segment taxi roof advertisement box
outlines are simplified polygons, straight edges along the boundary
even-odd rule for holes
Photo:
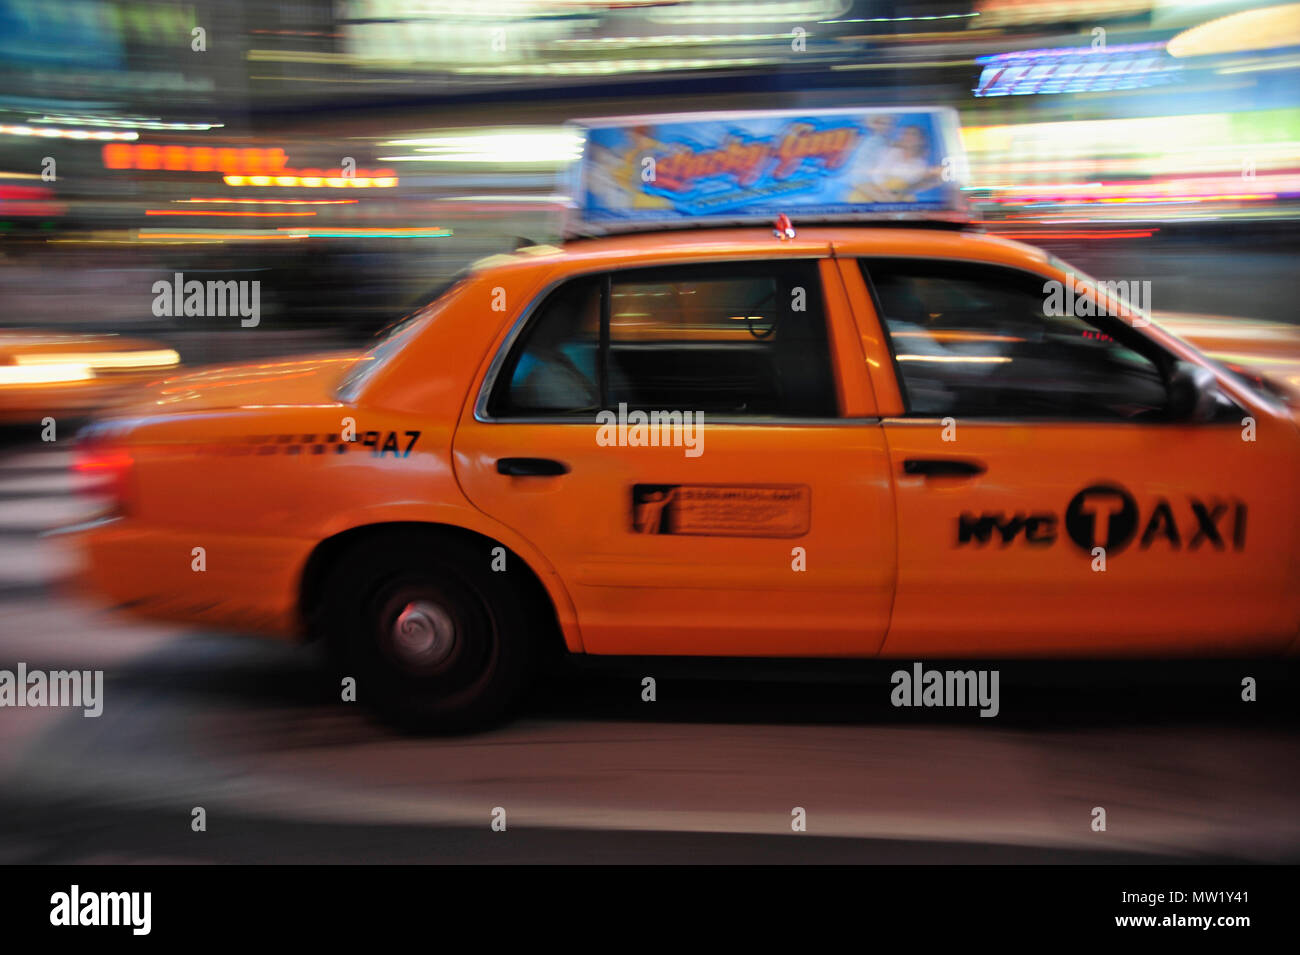
[[[630,116],[571,122],[584,136],[583,158],[575,170],[572,207],[566,233],[574,236],[712,225],[770,223],[783,213],[795,221],[912,220],[969,221],[968,205],[962,191],[966,167],[957,115],[951,108],[867,108]]]

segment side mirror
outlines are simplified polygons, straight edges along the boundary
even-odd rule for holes
[[[1167,410],[1170,420],[1190,422],[1206,422],[1214,419],[1220,402],[1220,395],[1213,371],[1203,366],[1178,360],[1174,366],[1169,377]]]

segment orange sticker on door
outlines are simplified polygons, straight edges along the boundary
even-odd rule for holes
[[[811,516],[811,489],[805,485],[664,485],[638,484],[633,487],[633,530],[638,533],[703,536],[771,537],[775,538],[798,537],[809,532]]]

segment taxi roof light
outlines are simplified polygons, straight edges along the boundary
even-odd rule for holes
[[[78,476],[77,491],[89,497],[107,500],[111,512],[125,513],[134,463],[134,459],[130,451],[123,447],[92,440],[83,442],[77,447],[72,468],[73,472]]]
[[[776,223],[777,238],[793,238],[791,222],[868,222],[963,225],[973,221],[963,182],[967,168],[955,109],[902,107],[667,114],[577,120],[568,124],[582,136],[582,158],[571,174],[567,238],[625,232]]]

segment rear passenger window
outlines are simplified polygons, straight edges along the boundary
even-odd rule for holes
[[[586,414],[624,404],[630,409],[700,411],[721,416],[796,417],[834,417],[838,411],[817,262],[811,259],[782,262],[728,263],[630,270],[573,280],[553,292],[538,310],[503,365],[488,410],[495,416]]]
[[[541,415],[593,413],[601,409],[599,358],[603,283],[597,279],[585,278],[567,283],[552,293],[531,320],[502,370],[489,410],[496,415]]]

